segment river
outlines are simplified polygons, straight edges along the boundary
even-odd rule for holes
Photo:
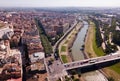
[[[74,61],[83,60],[84,58],[85,60],[84,55],[82,51],[82,48],[84,44],[84,41],[87,31],[89,25],[88,24],[86,21],[83,21],[84,25],[83,27],[79,32],[76,38],[76,39],[73,44],[72,49],[72,54]],[[85,81],[108,81],[104,75],[97,70],[95,71],[94,71],[82,74],[82,78],[83,77]]]
[[[85,20],[84,22],[83,20],[84,26],[80,31],[78,34],[76,39],[73,44],[72,49],[72,54],[73,58],[75,61],[84,59],[84,55],[82,51],[81,52],[82,47],[84,44],[84,39],[88,28],[88,24]]]

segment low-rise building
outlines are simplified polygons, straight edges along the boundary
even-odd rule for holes
[[[5,26],[4,24],[3,27],[1,25],[0,29],[0,39],[10,39],[13,35],[14,34],[13,27],[12,26],[5,23],[4,22]],[[0,22],[0,24],[1,24],[1,23]]]
[[[36,53],[29,55],[30,61],[31,61],[31,65],[30,68],[31,66],[31,71],[37,70],[41,71],[39,70],[45,70],[45,67],[44,62],[45,56],[44,52],[36,52]]]

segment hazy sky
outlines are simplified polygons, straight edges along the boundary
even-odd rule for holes
[[[82,7],[80,6],[85,7],[120,7],[120,0],[0,0],[0,7],[68,7],[66,6],[75,7],[80,7],[78,6]]]

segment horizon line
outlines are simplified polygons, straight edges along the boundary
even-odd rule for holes
[[[37,6],[39,7],[35,6],[0,6],[0,8],[72,8],[70,7],[75,8],[120,8],[120,6]]]

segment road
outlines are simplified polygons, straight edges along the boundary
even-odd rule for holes
[[[54,54],[59,45],[62,40],[65,40],[63,39],[67,37],[66,36],[74,29],[74,26],[75,28],[78,22],[77,23],[76,19],[72,27],[69,28],[64,34],[55,44],[53,47],[53,52]]]
[[[49,65],[48,68],[49,72],[48,70],[49,74],[48,72],[49,76],[48,79],[51,81],[56,81],[60,78],[61,78],[66,75],[67,75],[67,73],[63,65],[60,60],[57,60],[52,63],[54,64]]]

